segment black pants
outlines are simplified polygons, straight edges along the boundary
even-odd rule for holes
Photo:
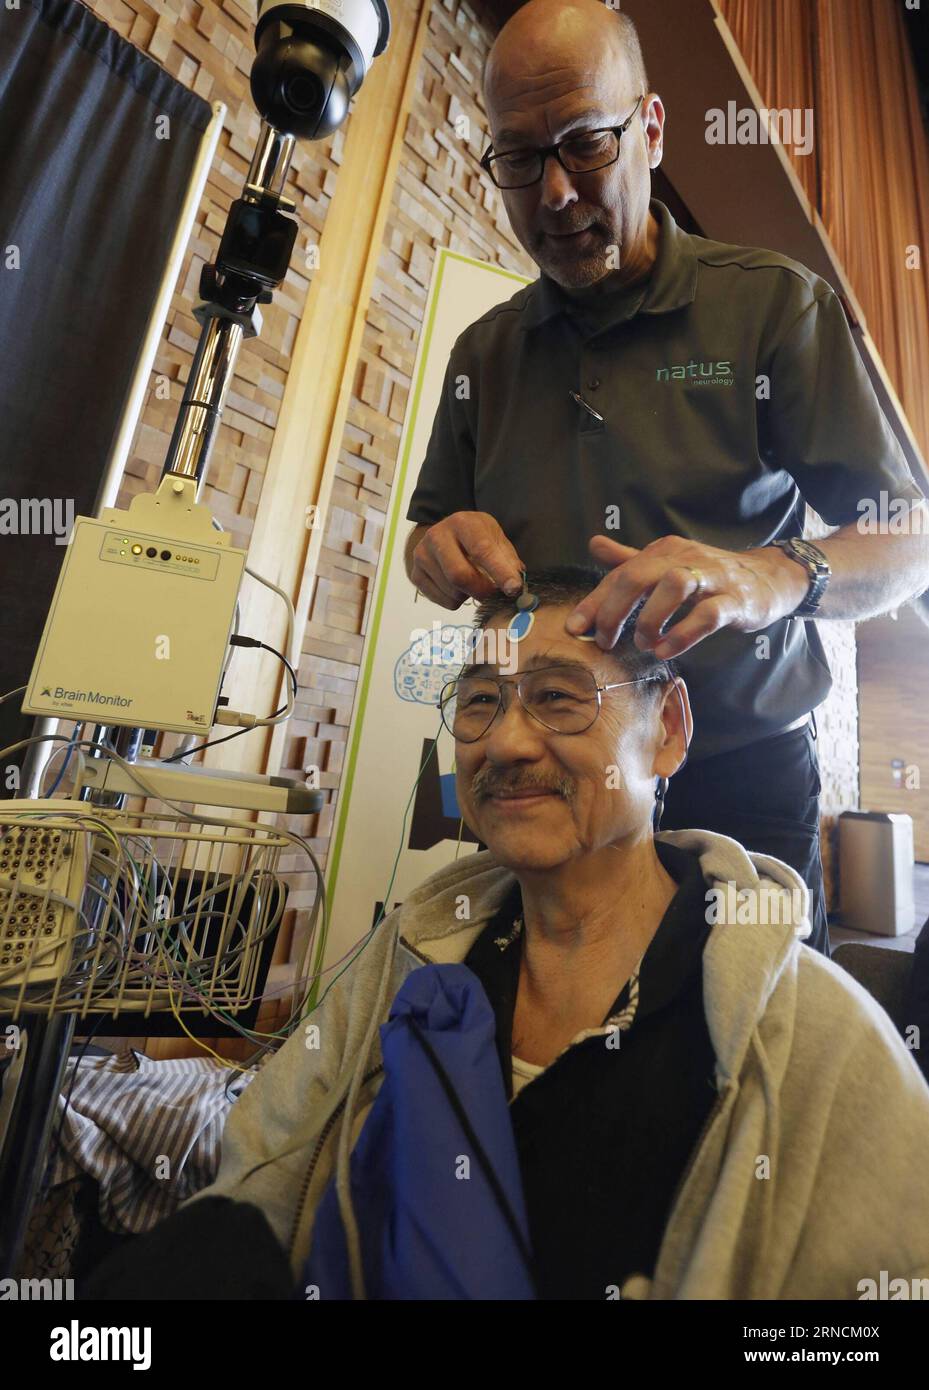
[[[827,917],[820,847],[819,816],[820,781],[816,742],[810,726],[756,742],[752,745],[685,765],[670,781],[660,830],[706,829],[729,836],[749,850],[777,857],[797,870],[809,888],[812,931],[805,943],[829,956]]]

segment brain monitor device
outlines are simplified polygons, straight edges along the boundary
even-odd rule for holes
[[[207,732],[212,726],[246,553],[230,545],[230,536],[213,528],[209,510],[196,502],[194,480],[168,474],[154,494],[137,494],[127,511],[105,508],[99,518],[76,518],[22,707],[24,713],[180,732]]]

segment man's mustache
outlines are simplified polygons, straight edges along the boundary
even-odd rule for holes
[[[565,234],[582,230],[589,230],[597,233],[600,229],[597,222],[584,221],[580,221],[575,225],[570,225],[565,222],[556,227],[550,228],[542,228],[539,235],[542,237],[552,234]]]
[[[479,800],[485,800],[497,795],[528,791],[553,793],[567,799],[574,795],[575,785],[573,779],[567,777],[543,780],[522,776],[518,778],[501,776],[492,770],[482,769],[474,778],[471,785],[472,794]]]

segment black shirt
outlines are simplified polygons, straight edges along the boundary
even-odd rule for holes
[[[652,1277],[670,1206],[715,1098],[715,1059],[703,1008],[702,950],[710,929],[706,919],[706,885],[696,855],[656,840],[657,856],[679,886],[641,963],[638,1002],[633,1025],[608,1047],[605,1034],[572,1045],[512,1099],[510,1109],[522,1175],[539,1295],[548,1299],[604,1299],[632,1273]],[[522,907],[518,883],[472,946],[465,963],[480,978],[496,1015],[498,1051],[508,1096],[512,1096],[511,1031],[518,983],[522,934],[500,949]],[[612,1017],[626,1002],[626,985],[606,1017]]]
[[[803,531],[806,501],[832,526],[861,521],[864,507],[908,503],[922,496],[882,410],[852,337],[841,302],[829,284],[799,263],[769,250],[730,245],[685,233],[659,199],[649,205],[660,226],[657,260],[647,280],[574,300],[544,274],[468,326],[453,344],[429,444],[407,512],[409,521],[429,525],[459,510],[480,510],[494,516],[527,567],[590,563],[588,539],[599,532],[638,549],[668,534],[735,551],[761,547]],[[824,700],[831,683],[824,649],[813,621],[782,619],[765,629],[767,645],[728,626],[678,658],[695,714],[693,762],[774,734]],[[598,421],[571,396],[577,391],[603,419]]]

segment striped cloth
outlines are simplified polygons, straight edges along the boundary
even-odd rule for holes
[[[238,1073],[209,1058],[154,1060],[131,1050],[104,1057],[85,1057],[79,1065],[70,1100],[65,1111],[75,1060],[69,1060],[53,1131],[56,1138],[61,1125],[61,1142],[50,1157],[47,1186],[53,1187],[83,1173],[99,1182],[99,1213],[102,1224],[112,1232],[135,1235],[146,1231],[174,1212],[181,1202],[212,1182],[218,1170],[222,1129],[231,1105],[258,1071]]]

